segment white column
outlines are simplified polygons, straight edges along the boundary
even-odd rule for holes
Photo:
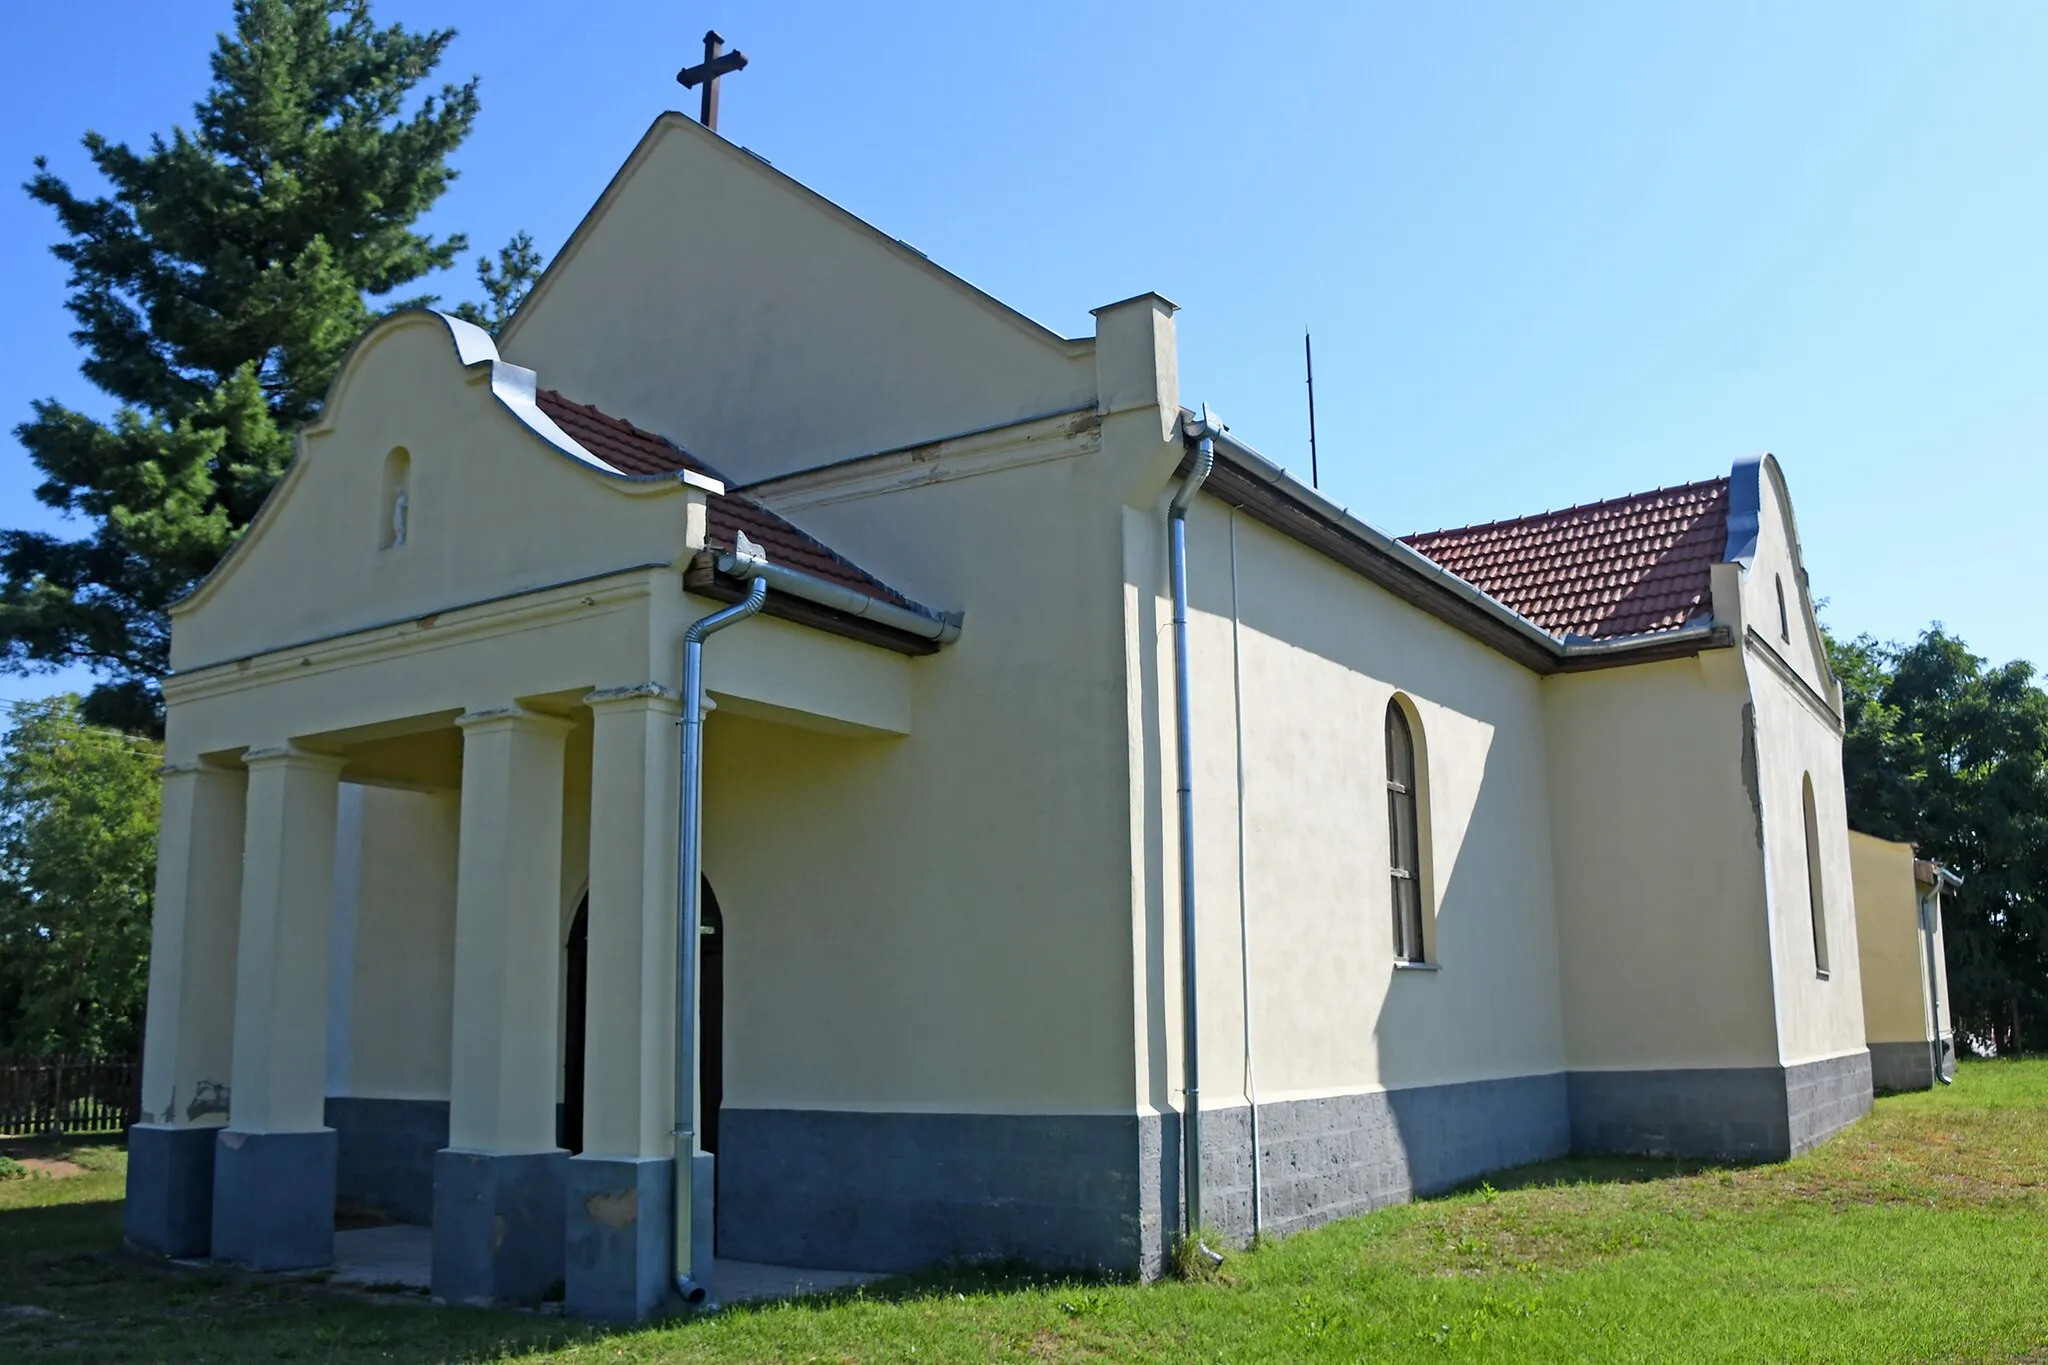
[[[230,1127],[243,1134],[313,1132],[324,1128],[325,1057],[338,787],[344,760],[287,745],[246,751],[247,797],[236,976]]]
[[[170,1125],[225,1123],[232,1061],[238,920],[242,875],[245,774],[193,761],[164,768],[141,1097],[144,1121]]]
[[[555,1151],[562,805],[567,721],[513,706],[461,716],[464,745],[458,852],[450,1101],[450,1148],[501,1152]]]
[[[584,1124],[586,1153],[658,1158],[670,1156],[675,945],[674,934],[680,710],[676,697],[655,683],[595,692],[585,699],[594,715],[592,774]]]

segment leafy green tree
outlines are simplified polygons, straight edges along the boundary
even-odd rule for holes
[[[1910,645],[1886,645],[1865,636],[1845,643],[1829,639],[1830,658],[1845,688],[1845,778],[1851,826],[1881,837],[1905,841],[1964,876],[1964,886],[1943,901],[1952,1009],[1958,1030],[2007,1053],[2048,1042],[2048,695],[2035,683],[2033,667],[2019,660],[1994,668],[1936,625]]]
[[[70,267],[70,301],[86,376],[121,406],[106,423],[46,399],[15,432],[42,475],[38,500],[92,527],[78,540],[22,530],[0,533],[0,669],[23,674],[83,663],[102,680],[84,703],[90,719],[145,732],[160,724],[156,682],[167,665],[167,606],[207,574],[253,517],[291,455],[291,430],[315,416],[344,352],[380,311],[433,301],[396,292],[457,260],[468,244],[459,233],[438,239],[414,228],[456,176],[447,159],[469,133],[479,108],[475,79],[415,98],[455,34],[372,24],[369,0],[235,0],[233,30],[220,36],[193,124],[139,151],[89,132],[83,143],[110,193],[82,196],[38,159],[27,193],[54,211],[67,239],[52,248]],[[502,322],[538,270],[538,256],[523,233],[492,267],[478,263],[489,302],[480,316]]]
[[[61,1052],[126,1053],[139,1048],[145,1002],[162,752],[149,740],[85,724],[75,694],[21,706],[0,751],[0,1052],[35,1058]]]

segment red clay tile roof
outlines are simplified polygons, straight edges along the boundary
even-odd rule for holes
[[[762,546],[771,562],[923,614],[935,615],[767,508],[742,495],[729,493],[707,499],[707,541],[716,548],[733,549],[740,531]],[[723,475],[667,439],[545,388],[536,394],[539,407],[586,450],[624,473],[644,476],[670,474],[687,469],[723,480]]]
[[[1560,638],[1622,638],[1678,629],[1711,614],[1710,567],[1725,554],[1730,485],[1725,477],[1510,520],[1403,537],[1403,542]]]

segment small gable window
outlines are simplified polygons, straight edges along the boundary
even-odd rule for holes
[[[1419,796],[1414,732],[1405,709],[1397,698],[1389,702],[1385,715],[1386,781],[1390,850],[1390,890],[1396,960],[1406,963],[1423,963],[1427,958],[1424,930],[1423,892],[1420,861]]]
[[[386,457],[381,487],[379,549],[395,549],[406,544],[411,529],[410,454],[404,447],[394,447]]]
[[[1776,597],[1781,639],[1788,644],[1791,640],[1787,602],[1782,575],[1775,576]]]
[[[1803,777],[1802,792],[1803,817],[1810,913],[1817,975],[1825,980],[1829,975],[1829,961],[1824,892],[1821,869],[1819,832],[1814,788],[1811,776],[1807,774]]]

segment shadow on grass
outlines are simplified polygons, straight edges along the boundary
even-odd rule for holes
[[[0,1268],[21,1260],[48,1258],[119,1247],[123,1201],[117,1198],[0,1209]]]
[[[995,1261],[954,1263],[839,1288],[810,1292],[778,1300],[759,1300],[723,1305],[713,1314],[693,1315],[686,1313],[670,1321],[683,1323],[695,1316],[705,1318],[789,1311],[791,1307],[824,1309],[855,1302],[896,1304],[1065,1292],[1081,1295],[1107,1287],[1134,1283],[1129,1277],[1073,1271],[1051,1271],[1022,1262]]]
[[[1523,1189],[1567,1187],[1578,1185],[1639,1184],[1745,1168],[1757,1164],[1692,1158],[1636,1156],[1568,1156],[1497,1171],[1424,1196],[1428,1199],[1444,1199],[1489,1188],[1498,1192]]]

